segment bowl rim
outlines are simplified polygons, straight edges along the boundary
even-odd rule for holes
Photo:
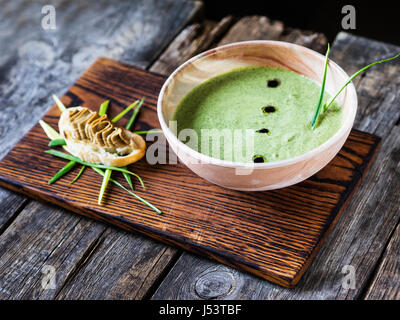
[[[198,161],[203,164],[210,164],[224,167],[239,168],[263,169],[281,167],[304,161],[314,157],[317,154],[329,148],[340,140],[347,133],[346,140],[349,133],[352,128],[355,118],[358,106],[358,100],[356,90],[352,81],[346,88],[355,96],[354,105],[350,111],[349,116],[345,118],[339,130],[325,142],[317,147],[303,154],[287,159],[270,162],[260,163],[256,163],[238,162],[219,159],[201,153],[191,148],[179,140],[171,130],[165,121],[162,109],[162,104],[166,89],[177,74],[189,64],[195,61],[212,54],[217,50],[226,50],[232,47],[255,45],[269,45],[267,44],[296,48],[307,51],[318,58],[325,59],[325,56],[309,48],[296,44],[283,41],[269,40],[252,40],[236,42],[216,47],[200,53],[191,58],[182,64],[173,71],[166,80],[163,85],[158,96],[157,105],[157,114],[162,130],[173,149],[175,149],[170,139],[181,149]],[[330,59],[329,60],[330,66],[336,68],[348,78],[350,77],[340,66]],[[179,153],[176,155],[179,157]]]

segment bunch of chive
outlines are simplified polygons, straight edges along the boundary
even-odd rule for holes
[[[98,204],[101,204],[106,189],[109,182],[111,182],[126,191],[161,215],[162,211],[144,199],[125,187],[115,180],[111,178],[112,171],[118,171],[122,173],[130,187],[133,190],[131,175],[135,176],[139,181],[143,189],[145,190],[145,186],[143,181],[140,176],[130,171],[125,167],[122,168],[104,165],[89,163],[69,154],[54,150],[47,150],[46,153],[68,160],[69,160],[68,164],[59,171],[50,179],[48,183],[51,184],[58,180],[72,169],[77,163],[82,165],[82,166],[77,176],[70,182],[71,184],[77,181],[87,166],[92,168],[92,169],[103,177],[102,183],[98,198]],[[112,119],[112,122],[116,122],[120,119],[133,108],[136,107],[126,126],[126,129],[130,130],[136,119],[139,111],[144,101],[144,97],[140,101],[138,100],[134,102],[122,111],[122,112]],[[49,144],[50,147],[61,146],[65,146],[66,144],[65,140],[61,137],[59,133],[41,119],[39,122],[46,134],[51,140]],[[101,104],[99,112],[100,116],[106,114],[109,103],[109,99]],[[66,108],[62,102],[53,94],[53,98],[54,100],[62,113]],[[142,131],[139,133],[146,133],[150,131]]]
[[[333,97],[327,103],[322,106],[323,97],[325,93],[325,87],[327,71],[327,67],[329,63],[329,59],[330,47],[328,43],[327,53],[326,51],[325,60],[324,71],[319,100],[317,104],[315,112],[311,122],[311,127],[313,131],[316,127],[318,122],[319,116],[329,108],[338,96],[354,78],[364,71],[373,66],[381,63],[395,59],[400,57],[400,53],[399,53],[392,57],[374,62],[362,68],[356,72],[351,76],[349,78]]]

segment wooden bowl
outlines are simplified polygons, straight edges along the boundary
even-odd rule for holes
[[[194,57],[183,64],[174,71],[165,82],[159,94],[157,111],[161,127],[172,149],[183,163],[198,175],[211,182],[224,187],[237,190],[254,191],[270,190],[284,187],[295,184],[311,176],[328,164],[339,151],[350,133],[355,118],[357,107],[357,97],[354,85],[350,84],[339,96],[337,100],[343,111],[343,123],[340,129],[328,140],[318,147],[304,154],[285,160],[257,164],[226,161],[209,157],[194,150],[178,140],[173,128],[168,126],[181,99],[192,89],[204,81],[222,73],[228,72],[235,68],[256,65],[278,67],[291,70],[321,83],[324,65],[324,56],[305,47],[289,43],[276,41],[247,41],[230,44],[206,51]],[[336,63],[330,61],[328,69],[326,84],[326,91],[332,95],[344,84],[349,77]]]

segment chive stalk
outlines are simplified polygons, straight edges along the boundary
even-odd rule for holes
[[[46,134],[50,140],[55,140],[62,139],[62,138],[59,133],[48,124],[45,121],[41,120],[40,119],[39,123]]]
[[[84,165],[83,164],[79,172],[76,176],[70,183],[71,184],[75,183],[80,177],[85,169],[87,167]]]
[[[110,181],[127,192],[132,195],[139,200],[148,206],[159,214],[162,214],[162,211],[150,203],[148,201],[137,195],[133,192],[126,188],[121,184],[117,181],[111,178],[110,178],[109,182]],[[101,169],[94,167],[92,167],[92,169],[101,175],[103,176],[106,174]]]
[[[59,179],[67,173],[72,170],[76,163],[75,161],[71,161],[66,165],[51,178],[48,182],[48,184],[52,184],[53,183]]]
[[[127,174],[123,172],[124,173],[122,173],[131,189],[133,190],[134,189],[133,186],[132,180],[130,176],[130,175]],[[126,165],[125,167],[122,168],[127,169]]]
[[[152,129],[154,130],[139,131],[134,131],[133,133],[137,134],[141,134],[156,133],[163,133],[163,131],[161,130],[156,130]]]
[[[313,118],[311,122],[312,128],[314,130],[316,126],[319,115],[327,110],[332,104],[335,100],[351,81],[361,73],[374,65],[389,61],[397,58],[400,57],[400,53],[396,54],[396,55],[389,58],[377,61],[374,62],[362,68],[356,72],[351,76],[348,79],[344,84],[337,92],[329,101],[329,102],[323,105],[323,106],[321,111],[321,104],[322,100],[321,96],[323,96],[324,89],[325,85],[326,71],[328,61],[329,47],[329,43],[326,58],[324,74],[323,83],[321,87],[321,94],[319,102],[317,106],[317,108]]]
[[[137,100],[127,107],[121,112],[110,121],[115,122],[119,120],[120,119],[134,107],[139,103],[139,100]]]
[[[98,198],[98,204],[101,205],[102,199],[109,181],[111,176],[112,170],[108,169],[104,173],[102,183]]]
[[[52,95],[52,96],[57,105],[61,112],[65,111],[66,109],[65,105],[63,104],[55,94]]]
[[[329,103],[324,105],[323,112],[327,110],[332,104],[337,97],[352,80],[362,72],[375,65],[378,64],[392,60],[397,58],[400,57],[400,53],[399,53],[394,56],[386,59],[385,59],[374,62],[364,67],[356,72],[352,75],[335,95],[332,99],[330,99]]]
[[[101,116],[105,114],[106,114],[109,104],[109,102],[111,101],[107,100],[103,102],[100,107],[98,115],[99,114]]]
[[[99,194],[98,200],[98,204],[101,205],[102,199],[109,180],[112,172],[112,170],[108,169],[107,168],[105,176],[103,178],[102,185]],[[109,104],[109,100],[105,100],[101,105],[99,111],[99,116],[106,114]],[[128,175],[127,173],[123,173],[124,175]]]
[[[136,108],[134,109],[133,113],[128,122],[125,129],[130,130],[134,123],[137,117],[137,115],[144,101],[144,96],[140,101]],[[133,186],[132,181],[130,176],[124,173],[123,174],[127,182],[133,191]],[[141,184],[143,189],[145,190],[145,187],[143,182],[141,178],[137,175],[137,177],[139,180]]]
[[[319,99],[314,115],[312,119],[311,124],[312,130],[314,130],[316,126],[318,119],[319,116],[321,112],[322,107],[322,103],[325,90],[326,77],[327,73],[327,69],[329,61],[330,46],[328,42],[328,45],[325,57],[325,62],[323,78],[321,88]]]
[[[137,117],[138,113],[140,109],[143,104],[145,97],[143,97],[140,101],[138,106],[134,109],[133,113],[128,122],[126,126],[127,131],[128,130],[132,130],[131,129]]]
[[[132,175],[136,177],[139,181],[144,191],[145,189],[146,191],[146,188],[142,179],[140,176],[132,172]],[[127,176],[130,178],[131,178],[129,175]]]
[[[111,166],[100,164],[95,164],[84,161],[77,157],[56,150],[50,149],[51,150],[46,150],[45,153],[47,153],[57,157],[72,161],[76,161],[76,162],[90,167],[94,167],[102,169],[109,169],[117,171],[124,172],[128,174],[136,176],[134,173],[120,167]]]
[[[63,139],[53,139],[55,140],[51,140],[48,145],[49,147],[53,147],[62,146],[66,145],[66,141]]]

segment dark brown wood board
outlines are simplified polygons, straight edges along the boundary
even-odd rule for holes
[[[137,186],[135,192],[165,212],[160,216],[124,191],[110,184],[103,206],[97,205],[97,197],[102,178],[92,170],[87,169],[79,180],[73,185],[69,183],[78,172],[79,166],[50,187],[46,182],[67,162],[44,153],[49,142],[38,123],[0,162],[0,185],[18,192],[59,205],[80,214],[94,218],[131,231],[139,232],[159,240],[209,257],[287,287],[295,285],[310,263],[372,162],[380,146],[380,138],[370,134],[353,130],[341,151],[324,169],[302,183],[284,189],[262,192],[242,192],[225,189],[212,184],[197,176],[181,164],[163,164],[149,165],[145,159],[129,167],[144,179],[148,190],[144,191]],[[146,96],[146,101],[134,130],[145,130],[159,127],[156,112],[157,97],[165,78],[119,62],[101,58],[90,67],[62,97],[62,101],[68,106],[82,105],[94,109],[107,99],[111,100],[110,115],[115,115],[134,100]],[[42,118],[56,129],[60,112],[54,105]],[[124,184],[123,177],[114,173],[115,178]]]

